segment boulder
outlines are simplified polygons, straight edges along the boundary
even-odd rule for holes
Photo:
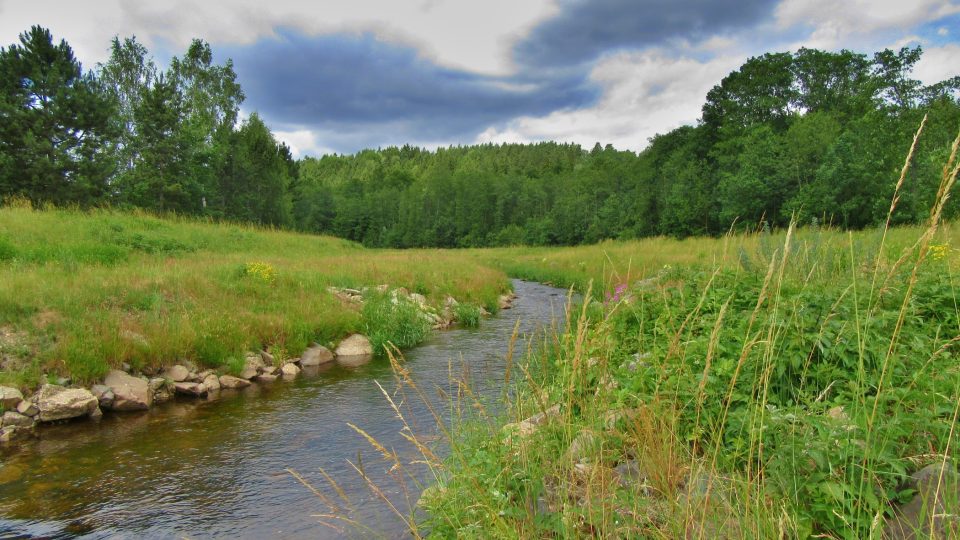
[[[368,356],[373,354],[373,348],[368,338],[360,334],[353,334],[342,341],[337,348],[335,352],[336,356]]]
[[[261,369],[260,372],[262,374],[273,376],[279,375],[279,368],[271,365],[270,366],[266,366]]]
[[[217,375],[213,373],[209,373],[203,380],[203,385],[207,388],[208,392],[218,392],[221,388],[221,384]]]
[[[960,522],[956,517],[960,508],[960,477],[949,460],[945,466],[942,462],[929,465],[914,473],[906,482],[905,488],[917,490],[913,499],[894,510],[894,516],[887,519],[882,534],[882,539],[897,540],[936,538],[960,538]]]
[[[332,352],[324,346],[317,344],[313,344],[312,346],[304,351],[301,357],[300,364],[305,367],[312,366],[316,366],[331,362],[334,360],[334,356]]]
[[[109,386],[101,384],[91,386],[91,393],[98,399],[99,407],[110,408],[115,398],[115,395]]]
[[[229,375],[223,375],[219,377],[220,387],[228,389],[237,389],[247,387],[251,384],[248,380],[241,378],[236,377]]]
[[[17,406],[17,412],[26,416],[33,417],[37,415],[39,411],[35,404],[29,400],[25,400],[20,402]]]
[[[113,402],[107,407],[113,410],[120,411],[147,410],[151,405],[153,397],[148,380],[138,378],[118,370],[111,370],[104,380],[104,385],[108,386],[114,395]]]
[[[270,353],[266,351],[261,351],[260,354],[262,361],[267,365],[273,365],[275,362],[275,357]]]
[[[507,433],[516,432],[522,439],[536,432],[539,426],[543,424],[547,421],[552,418],[558,417],[560,413],[560,405],[556,404],[542,412],[535,414],[528,418],[519,422],[505,425],[504,429]]]
[[[207,389],[204,384],[192,382],[175,382],[174,387],[175,393],[198,397],[206,395]]]
[[[167,380],[161,377],[156,377],[148,380],[148,385],[152,398],[152,403],[160,403],[168,400],[173,397],[171,390],[167,383]]]
[[[245,368],[261,369],[267,366],[260,355],[248,354],[245,359]]]
[[[256,376],[255,379],[258,382],[267,382],[265,383],[273,382],[279,377],[271,374],[263,373]]]
[[[504,310],[512,308],[512,297],[509,295],[501,295],[498,299],[498,305],[499,309]]]
[[[287,363],[282,366],[281,371],[283,377],[288,378],[296,377],[300,372],[300,368],[292,363]]]
[[[571,462],[576,463],[589,460],[596,452],[600,445],[600,439],[594,432],[588,429],[583,429],[572,441],[567,451],[567,457]]]
[[[87,416],[99,409],[97,398],[89,391],[85,389],[68,389],[58,385],[44,384],[36,395],[34,400],[38,409],[39,420],[45,422],[74,418],[78,417]]]
[[[427,306],[427,300],[424,295],[417,293],[411,293],[409,296],[410,300],[422,308]]]
[[[3,412],[2,421],[2,426],[7,427],[7,426],[26,427],[32,427],[35,421],[33,418],[23,415],[17,412],[9,411]]]
[[[257,376],[258,372],[257,368],[252,367],[248,367],[243,369],[240,374],[241,379],[250,380]]]
[[[170,367],[164,372],[164,377],[171,380],[176,383],[186,381],[190,376],[190,370],[184,366],[178,364]]]
[[[31,432],[30,428],[14,426],[7,426],[0,428],[0,444],[6,444],[23,437]]]
[[[23,396],[19,389],[5,386],[0,386],[0,404],[6,409],[13,409],[23,400]]]

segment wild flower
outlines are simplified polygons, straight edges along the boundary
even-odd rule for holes
[[[607,292],[605,296],[606,300],[605,303],[610,304],[615,304],[619,302],[624,298],[624,294],[627,290],[627,284],[623,283],[616,285],[613,294]]]
[[[266,283],[273,283],[276,278],[276,270],[270,264],[263,262],[250,262],[245,265],[243,274],[245,275]]]
[[[948,253],[949,253],[950,249],[948,244],[934,244],[930,246],[930,250],[931,256],[933,260],[941,260],[945,258]]]

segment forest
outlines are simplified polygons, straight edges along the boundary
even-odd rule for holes
[[[216,64],[210,45],[198,38],[164,70],[157,66],[146,47],[133,38],[113,38],[109,60],[85,72],[66,42],[56,42],[48,30],[35,26],[0,52],[0,197],[26,198],[37,205],[132,208],[335,235],[375,247],[471,247],[517,245],[574,245],[610,239],[721,234],[732,228],[750,230],[782,227],[795,217],[800,225],[823,223],[856,230],[882,223],[912,135],[926,114],[930,118],[899,200],[897,223],[915,223],[926,217],[960,116],[960,76],[927,86],[911,76],[922,55],[921,47],[866,53],[804,49],[752,57],[707,92],[698,123],[655,136],[639,153],[596,144],[590,149],[566,143],[491,144],[424,149],[407,145],[296,160],[256,113],[238,118],[244,95],[231,61]],[[955,204],[946,209],[947,219],[959,212]]]

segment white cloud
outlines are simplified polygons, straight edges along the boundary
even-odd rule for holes
[[[590,148],[595,142],[609,143],[620,149],[640,150],[646,146],[649,137],[695,121],[700,115],[700,109],[707,91],[730,71],[742,63],[744,57],[737,55],[727,55],[704,61],[683,57],[674,59],[660,51],[621,53],[605,58],[592,70],[591,79],[604,88],[603,96],[595,106],[583,109],[558,111],[543,117],[521,117],[500,128],[489,128],[478,137],[478,142],[525,142],[550,139],[577,143]]]
[[[314,132],[308,129],[297,129],[289,131],[279,130],[273,129],[273,135],[278,141],[284,143],[290,148],[292,155],[296,158],[312,155],[315,156],[335,153],[331,148],[325,147],[318,142],[317,137]]]
[[[953,43],[937,47],[924,47],[923,54],[920,60],[915,67],[913,73],[914,77],[927,85],[933,84],[955,76],[960,76],[960,64],[956,63],[960,55],[960,44]]]
[[[960,4],[951,0],[850,0],[843,1],[828,0],[784,0],[777,8],[775,14],[776,23],[782,30],[799,26],[809,26],[814,28],[805,42],[808,47],[833,48],[870,35],[893,30],[906,31],[919,24],[960,12]]]
[[[249,44],[274,34],[279,27],[287,27],[313,35],[347,32],[371,32],[384,41],[415,46],[424,57],[446,66],[493,74],[507,74],[513,69],[509,53],[512,43],[538,22],[556,12],[555,0],[487,0],[483,2],[462,2],[458,0],[435,0],[418,5],[390,0],[354,0],[350,2],[304,2],[297,0],[232,0],[151,2],[115,0],[82,1],[72,0],[0,0],[0,43],[13,43],[20,33],[36,23],[49,28],[56,36],[66,38],[87,65],[107,58],[110,37],[135,35],[151,48],[161,43],[169,43],[178,51],[183,50],[192,38],[200,37],[214,44]]]

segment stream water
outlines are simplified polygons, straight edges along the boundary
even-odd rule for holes
[[[37,439],[0,458],[0,538],[324,538],[381,536],[404,537],[405,526],[348,462],[362,461],[365,472],[403,512],[420,496],[410,481],[405,489],[387,474],[388,464],[347,422],[355,424],[410,462],[417,454],[400,433],[402,426],[375,382],[391,392],[397,385],[387,360],[376,360],[354,367],[331,364],[319,372],[267,386],[257,386],[210,401],[178,400],[139,414],[108,414],[99,422],[78,422],[46,427]],[[493,399],[502,394],[504,359],[515,323],[520,320],[518,350],[523,351],[523,337],[530,337],[553,320],[562,319],[565,291],[529,282],[515,281],[516,300],[513,308],[482,322],[480,328],[437,332],[425,343],[405,353],[406,365],[417,385],[439,401],[437,389],[451,391],[451,376],[469,378],[473,391]],[[332,528],[321,521],[344,526],[342,519],[317,517],[330,511],[325,504],[286,470],[291,468],[327,497],[338,498],[320,472],[321,468],[340,485],[354,507],[347,515],[365,528]],[[424,403],[407,399],[403,405],[405,417],[416,424],[415,431],[428,437],[438,430]],[[427,470],[414,466],[414,474],[426,479]]]

